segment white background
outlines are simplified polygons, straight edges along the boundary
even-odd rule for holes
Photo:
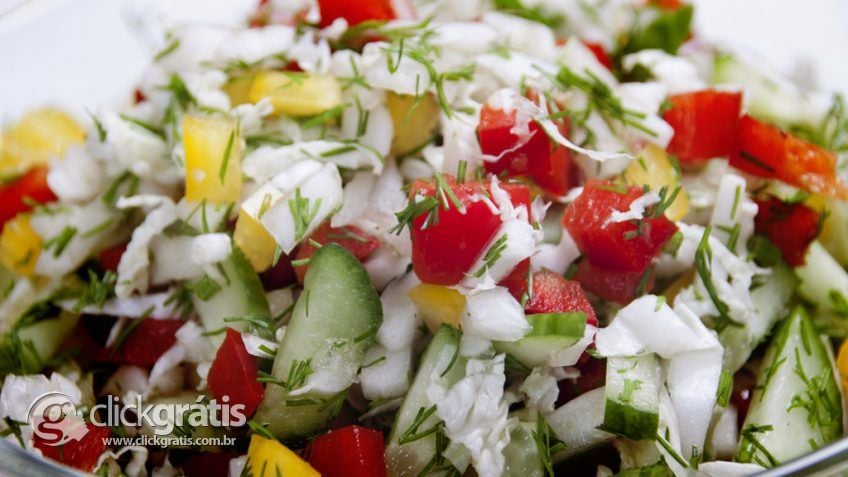
[[[111,104],[124,96],[157,48],[149,32],[132,19],[142,15],[165,19],[237,24],[252,10],[257,0],[0,0],[0,123],[12,120],[25,109],[43,104],[58,104],[79,112]],[[710,41],[740,45],[760,54],[783,71],[803,71],[805,75],[813,75],[824,89],[848,92],[848,0],[695,0],[697,34]]]

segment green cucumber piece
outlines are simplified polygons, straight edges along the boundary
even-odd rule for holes
[[[494,342],[494,348],[501,353],[507,353],[529,368],[545,365],[553,354],[568,348],[573,345],[583,337],[586,321],[586,314],[581,312],[570,312],[568,313],[533,314],[526,317],[532,328],[530,332],[523,338],[514,342]]]
[[[222,342],[225,335],[218,332],[228,326],[243,332],[252,331],[267,339],[273,339],[274,331],[270,323],[270,311],[261,281],[244,254],[234,243],[232,254],[226,261],[221,263],[221,269],[225,276],[225,282],[218,291],[206,300],[192,293],[192,304],[210,338],[216,346]],[[241,319],[239,322],[227,319]],[[192,287],[197,288],[197,281]],[[261,323],[269,323],[262,327]]]
[[[417,435],[442,424],[435,411],[435,405],[428,396],[427,390],[437,382],[444,386],[449,386],[461,380],[465,374],[465,359],[459,355],[461,333],[455,328],[442,324],[425,351],[414,380],[398,412],[391,432],[386,450],[386,463],[389,475],[396,477],[417,476],[435,459],[441,458],[440,453],[445,449],[437,449],[437,433],[432,433],[421,438],[413,439]]]
[[[12,373],[25,375],[39,373],[43,368],[48,360],[54,356],[65,339],[79,320],[79,315],[62,310],[56,317],[40,319],[32,323],[19,323],[5,335],[0,343],[0,378]]]
[[[340,359],[357,369],[361,366],[365,351],[372,343],[382,320],[382,309],[380,299],[367,273],[358,260],[345,249],[335,244],[327,244],[316,251],[311,257],[302,292],[295,306],[285,334],[274,361],[272,374],[279,382],[267,384],[264,398],[254,418],[280,439],[301,438],[323,430],[347,396],[347,388],[332,394],[312,390],[303,394],[290,394],[307,381],[311,373],[326,376],[339,372],[335,367]],[[301,375],[297,383],[288,383],[290,390],[280,384]]]
[[[510,443],[504,448],[503,453],[505,462],[504,471],[501,477],[544,477],[545,470],[542,464],[539,447],[533,434],[537,432],[538,423],[533,421],[519,421],[510,434]]]
[[[558,462],[614,440],[615,436],[601,429],[604,419],[605,388],[601,387],[587,392],[573,399],[545,416],[546,420],[556,436],[564,444],[565,448],[554,456],[554,460]]]
[[[736,460],[773,467],[825,445],[841,436],[843,415],[840,389],[835,377],[832,353],[828,345],[818,333],[811,319],[802,307],[798,307],[783,321],[771,342],[763,359],[757,382],[742,431]]]
[[[806,255],[804,265],[798,267],[794,270],[800,280],[799,293],[805,298],[818,306],[837,314],[843,314],[848,312],[848,273],[828,252],[819,241],[814,241],[810,245]]]
[[[782,263],[773,268],[763,284],[751,292],[751,297],[755,310],[755,314],[746,326],[727,326],[719,334],[719,340],[724,348],[724,358],[723,369],[732,374],[738,371],[747,361],[754,350],[768,334],[776,323],[787,314],[786,307],[792,297],[794,289],[797,285],[797,280],[791,271]]]
[[[188,448],[193,447],[188,445],[179,445],[178,438],[182,437],[194,440],[217,438],[221,439],[226,435],[225,428],[213,425],[205,425],[193,426],[190,422],[203,422],[203,418],[198,417],[208,412],[206,408],[198,409],[202,400],[197,398],[201,395],[195,391],[181,391],[180,393],[170,396],[158,396],[144,402],[143,407],[152,409],[146,415],[156,416],[157,420],[152,424],[146,421],[139,428],[139,433],[152,438],[156,436],[173,442],[167,448]],[[185,406],[186,411],[182,417],[182,425],[178,425],[176,412],[177,406]],[[199,450],[211,452],[221,451],[219,446],[204,445],[195,447]],[[205,422],[209,422],[208,415]]]
[[[781,127],[786,128],[800,124],[818,128],[827,113],[827,108],[818,106],[806,95],[787,83],[785,79],[774,79],[767,76],[761,71],[731,54],[724,53],[716,56],[711,83],[741,86],[745,89],[744,104],[746,110],[759,119],[774,123]]]
[[[631,357],[611,357],[607,359],[606,390],[603,430],[635,440],[652,439],[656,437],[659,421],[659,392],[661,384],[658,361],[654,353]]]

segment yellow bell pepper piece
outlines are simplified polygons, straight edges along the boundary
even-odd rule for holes
[[[267,231],[262,224],[243,210],[240,210],[238,218],[236,222],[233,239],[240,249],[244,252],[252,266],[258,273],[266,270],[272,265],[277,245],[276,241]]]
[[[466,303],[465,297],[456,290],[444,286],[425,284],[420,284],[409,290],[408,295],[417,308],[419,316],[431,331],[435,333],[443,322],[459,328],[461,319]]]
[[[69,115],[61,111],[54,109],[45,108],[28,112],[14,125],[3,133],[0,142],[0,176],[16,175],[34,166],[46,164],[51,158],[62,156],[70,145],[82,143],[85,139],[85,129]]]
[[[24,276],[32,276],[42,248],[42,238],[30,227],[30,214],[20,214],[6,223],[0,235],[0,263],[7,269]]]
[[[231,77],[222,87],[222,90],[229,96],[232,107],[251,102],[249,95],[254,79],[254,74],[250,73],[244,73],[246,74]]]
[[[628,184],[640,187],[646,185],[653,191],[658,192],[662,187],[666,186],[670,195],[680,183],[680,174],[674,168],[665,151],[657,146],[649,144],[627,168],[622,175],[623,180]],[[683,218],[689,211],[689,203],[686,191],[681,189],[671,206],[664,213],[669,220],[677,221]]]
[[[424,144],[432,138],[434,130],[439,120],[439,107],[436,101],[428,94],[417,98],[411,95],[400,95],[389,92],[386,97],[386,104],[391,116],[394,126],[394,136],[392,142],[391,152],[396,155],[402,155],[410,152]]]
[[[248,95],[251,102],[255,103],[267,97],[271,99],[275,112],[297,117],[316,115],[342,104],[342,91],[340,83],[333,76],[316,74],[273,71],[261,71],[256,75]]]
[[[308,463],[278,441],[270,439],[254,434],[251,439],[247,454],[248,458],[246,465],[253,471],[249,474],[257,477],[263,475],[267,476],[304,477],[318,477],[322,475]]]
[[[840,347],[837,358],[837,368],[842,381],[843,390],[848,390],[848,341],[844,341]]]
[[[182,125],[186,167],[186,200],[199,202],[205,200],[215,203],[236,202],[240,197],[242,186],[241,161],[242,154],[241,143],[235,121],[228,117],[196,116],[187,115],[183,119]]]

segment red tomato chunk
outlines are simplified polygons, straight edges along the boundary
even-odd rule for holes
[[[224,402],[224,397],[228,396],[230,405],[241,404],[245,406],[243,413],[247,416],[251,416],[259,405],[264,395],[264,388],[257,380],[258,369],[255,357],[249,354],[246,349],[240,333],[232,328],[227,328],[225,337],[210,368],[207,380],[209,389],[219,402]]]
[[[792,266],[799,266],[803,264],[806,252],[810,244],[818,235],[820,231],[821,215],[816,211],[800,203],[793,204],[783,202],[776,198],[771,198],[767,200],[757,201],[759,209],[755,219],[755,228],[756,232],[767,237],[780,251],[785,261]]]
[[[712,90],[704,90],[691,93],[674,95],[669,98],[672,107],[664,113],[664,119],[674,128],[674,135],[667,150],[678,157],[682,164],[696,164],[717,157],[728,157],[733,151],[735,130],[741,113],[742,94],[737,92],[727,92]]]
[[[643,190],[632,186],[616,185],[600,180],[592,179],[586,183],[580,196],[566,208],[562,223],[590,263],[598,267],[611,271],[642,273],[676,231],[677,227],[662,214],[657,217],[650,216],[650,207],[645,212],[643,219],[618,222],[610,221],[614,211],[624,212],[628,210],[631,203],[643,195]]]
[[[377,430],[351,425],[317,437],[311,444],[309,462],[324,477],[385,477],[387,473],[384,454],[383,434]]]

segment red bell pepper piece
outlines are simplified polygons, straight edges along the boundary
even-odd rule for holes
[[[498,175],[504,173],[509,176],[525,176],[530,178],[542,188],[553,195],[562,196],[576,183],[577,169],[572,160],[570,150],[551,141],[539,125],[533,121],[528,124],[530,137],[526,143],[516,148],[521,138],[510,131],[516,124],[516,111],[509,112],[486,105],[482,108],[477,133],[482,152],[488,155],[497,156],[503,155],[495,162],[485,162],[484,167],[487,173]],[[568,136],[569,125],[566,120],[562,120],[557,124],[561,134]]]
[[[581,41],[594,55],[599,62],[608,69],[612,71],[614,67],[614,63],[611,57],[604,46],[600,43],[581,40]]]
[[[317,0],[321,15],[320,27],[325,27],[331,25],[337,18],[344,18],[350,27],[366,21],[373,20],[383,20],[387,21],[397,18],[394,8],[390,0]]]
[[[578,266],[574,279],[580,283],[584,289],[602,298],[613,301],[621,305],[625,305],[642,294],[649,292],[652,288],[654,283],[654,276],[653,269],[648,269],[641,273],[616,271],[603,268],[594,265],[587,260],[583,260]]]
[[[99,257],[101,268],[108,271],[117,272],[118,266],[124,252],[126,251],[127,243],[123,243],[104,250],[100,252]]]
[[[248,353],[240,333],[232,328],[227,328],[225,338],[217,353],[209,371],[207,380],[209,389],[219,402],[224,402],[224,396],[228,396],[230,405],[241,404],[245,406],[243,413],[247,416],[252,416],[264,396],[264,388],[257,380],[257,367],[256,358]]]
[[[111,432],[109,427],[102,427],[89,423],[85,425],[88,431],[80,440],[72,440],[60,446],[50,445],[37,434],[33,434],[33,445],[41,451],[42,455],[50,459],[85,472],[92,471],[100,456],[106,449],[106,438],[110,436]]]
[[[431,211],[433,216],[437,213],[438,221],[427,222],[431,214],[423,213],[412,220],[411,229],[413,270],[423,283],[443,285],[454,285],[460,282],[471,268],[499,227],[502,221],[481,198],[488,194],[488,183],[484,185],[476,181],[457,183],[453,177],[444,176],[445,185],[465,208],[463,215],[449,199],[447,208],[438,197],[439,205]],[[530,202],[530,194],[527,185],[501,182],[500,187],[509,194],[513,204],[524,204],[529,210]],[[416,195],[434,198],[436,193],[436,184],[432,181],[417,181],[412,185],[410,201],[414,201]]]
[[[377,238],[370,235],[353,226],[347,226],[333,229],[327,221],[317,228],[308,240],[301,244],[295,257],[295,261],[299,262],[310,258],[317,248],[312,242],[322,245],[329,243],[335,243],[346,249],[359,260],[363,261],[373,254],[380,246],[380,242]],[[306,264],[294,267],[298,282],[302,284],[307,268]]]
[[[677,156],[682,164],[696,164],[715,157],[727,157],[732,153],[734,145],[734,135],[741,112],[742,94],[737,92],[728,92],[712,90],[704,90],[695,92],[675,95],[668,98],[672,106],[664,113],[664,119],[674,128],[674,135],[668,147],[668,151]]]
[[[588,324],[598,326],[598,321],[594,311],[580,283],[567,279],[556,273],[546,270],[534,272],[532,282],[533,292],[532,296],[525,306],[525,310],[527,314],[546,313],[582,312],[586,314]]]
[[[384,454],[383,434],[377,430],[351,425],[317,437],[311,444],[309,463],[324,477],[385,477],[387,473]]]
[[[525,259],[518,264],[508,276],[501,280],[498,284],[500,286],[506,287],[510,293],[516,300],[521,301],[523,297],[528,290],[528,285],[531,271],[530,266],[531,266],[530,259]]]
[[[140,321],[130,332],[117,351],[113,353],[110,349],[105,350],[113,360],[132,365],[141,366],[151,366],[169,349],[176,343],[176,332],[186,323],[182,320],[176,319],[156,319],[148,318]],[[128,326],[132,326],[131,322]]]
[[[807,191],[837,197],[848,201],[848,187],[839,179],[836,168],[837,156],[832,152],[809,142],[805,141],[770,124],[764,123],[746,115],[739,120],[736,135],[736,143],[733,153],[730,157],[730,165],[753,175],[770,179],[776,179]]]
[[[767,200],[756,201],[759,208],[755,220],[755,231],[759,234],[766,236],[780,251],[785,261],[792,267],[803,265],[806,252],[810,244],[820,234],[821,214],[801,203],[786,203],[774,197]]]
[[[580,196],[566,208],[562,222],[583,253],[593,265],[613,271],[626,271],[641,274],[678,228],[662,214],[657,217],[651,216],[651,207],[646,210],[642,219],[613,222],[610,219],[614,211],[627,212],[631,203],[643,195],[643,190],[634,186],[614,185],[605,181],[593,179],[586,183]]]
[[[47,167],[38,166],[33,168],[22,176],[0,187],[0,229],[10,220],[20,213],[30,211],[32,207],[32,202],[39,203],[53,202],[57,198],[47,184]]]

